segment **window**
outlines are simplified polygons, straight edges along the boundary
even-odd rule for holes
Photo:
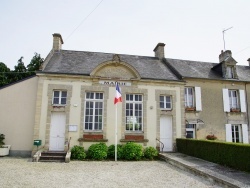
[[[193,88],[189,87],[185,88],[185,107],[190,107],[188,108],[193,107],[194,107],[194,93]]]
[[[86,93],[85,110],[85,130],[93,131],[94,130],[102,130],[103,120],[103,93],[95,92],[88,92]]]
[[[239,125],[233,125],[231,126],[232,134],[232,142],[237,142],[235,143],[242,142],[242,133],[241,126]]]
[[[229,94],[229,101],[230,109],[239,109],[239,102],[238,91],[236,90],[228,90]]]
[[[245,90],[231,90],[224,88],[223,89],[223,98],[224,112],[246,112],[246,103]]]
[[[195,138],[195,124],[186,124],[186,138]]]
[[[160,96],[160,108],[163,109],[172,109],[172,105],[171,98],[170,96]]]
[[[226,67],[227,73],[227,78],[234,78],[235,77],[234,74],[234,67],[232,66],[228,66]]]
[[[226,124],[226,141],[228,142],[232,142],[239,143],[237,142],[244,143],[249,143],[248,130],[248,125],[246,124]]]
[[[138,94],[126,94],[126,131],[142,131],[143,129],[143,99],[142,95]]]
[[[53,104],[62,105],[66,105],[67,95],[67,91],[54,91],[53,94]]]

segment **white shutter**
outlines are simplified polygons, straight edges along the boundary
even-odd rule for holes
[[[231,124],[227,124],[225,125],[226,127],[226,142],[232,142],[232,131]]]
[[[224,112],[230,112],[229,97],[228,89],[223,89],[223,98]]]
[[[202,111],[201,96],[201,88],[199,87],[195,87],[195,95],[196,107],[196,111]]]
[[[242,131],[243,143],[249,143],[248,132],[248,128],[247,124],[242,124]]]
[[[245,91],[243,90],[239,90],[240,98],[240,102],[241,112],[246,112],[246,106],[245,95]]]

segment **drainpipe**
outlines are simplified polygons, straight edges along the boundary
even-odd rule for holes
[[[248,101],[247,88],[247,83],[246,81],[245,86],[246,100],[246,104],[247,118],[248,132],[248,138],[249,136],[249,130],[250,132],[249,127],[249,116],[248,105]]]

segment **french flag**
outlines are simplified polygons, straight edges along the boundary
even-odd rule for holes
[[[117,81],[116,84],[116,93],[114,101],[114,105],[115,104],[119,102],[122,102],[122,99],[120,87],[119,86]]]

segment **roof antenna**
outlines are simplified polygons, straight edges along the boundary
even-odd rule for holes
[[[225,47],[225,42],[224,35],[225,31],[226,31],[233,28],[234,27],[229,27],[231,28],[225,29],[221,32],[223,32],[223,36],[224,48],[224,52],[226,50]]]

